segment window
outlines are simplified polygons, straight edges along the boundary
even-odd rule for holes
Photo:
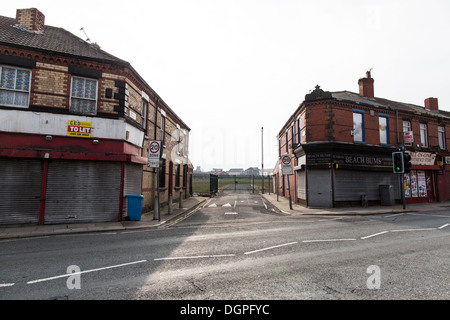
[[[412,142],[406,142],[406,133],[411,136],[408,138],[412,139],[412,135],[410,134],[412,131],[411,126],[411,122],[407,120],[403,120],[403,130],[405,145],[407,146],[411,146],[412,144]]]
[[[438,132],[439,146],[440,148],[445,150],[446,148],[445,127],[443,126],[438,126]]]
[[[175,188],[180,188],[180,171],[181,167],[180,164],[177,164],[175,168]]]
[[[296,143],[295,142],[295,135],[294,128],[294,124],[293,122],[291,126],[291,130],[292,144]]]
[[[144,100],[143,99],[142,106],[142,111],[141,115],[142,121],[142,126],[146,135],[147,132],[147,118],[148,102]]]
[[[300,115],[297,120],[297,140],[298,144],[301,144],[301,134],[300,130],[301,131],[300,117]]]
[[[353,112],[353,132],[354,142],[360,142],[364,143],[365,141],[364,115],[364,111],[354,109]]]
[[[286,142],[286,153],[289,153],[289,146],[288,142],[289,138],[289,134],[288,130],[286,130],[286,134],[285,135],[286,139],[285,144]]]
[[[421,123],[420,126],[420,130],[421,146],[424,147],[428,147],[427,127],[427,124],[423,123]]]
[[[98,81],[93,79],[77,77],[73,76],[72,79],[71,100],[70,107],[70,111],[74,113],[93,115],[97,114],[97,89]]]
[[[389,115],[379,114],[379,126],[380,140],[380,144],[383,145],[388,145],[390,144],[389,133]]]
[[[279,158],[281,158],[281,140],[279,137],[278,141],[279,151]]]
[[[30,84],[31,78],[31,72],[30,70],[15,68],[14,67],[0,66],[0,105],[3,105],[19,107],[28,107],[29,105]]]
[[[160,137],[163,147],[165,143],[165,125],[166,115],[164,111],[162,109],[161,112],[161,132]]]

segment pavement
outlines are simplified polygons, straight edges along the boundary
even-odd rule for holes
[[[183,199],[181,209],[178,202],[174,203],[172,207],[172,214],[168,213],[168,206],[161,207],[159,218],[155,218],[154,211],[142,213],[140,221],[127,221],[95,223],[63,224],[53,225],[28,225],[0,226],[0,240],[48,236],[55,235],[79,233],[94,232],[107,232],[144,229],[149,228],[158,228],[171,225],[182,219],[192,213],[210,198],[208,197],[192,197],[188,199]],[[309,208],[293,203],[290,210],[289,200],[273,193],[269,194],[261,194],[265,199],[282,212],[293,216],[306,215],[339,215],[363,215],[390,214],[410,212],[430,211],[443,210],[450,211],[450,201],[435,203],[409,204],[403,210],[403,205],[336,208]]]

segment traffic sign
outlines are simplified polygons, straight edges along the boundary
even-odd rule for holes
[[[149,141],[148,158],[148,167],[154,168],[158,168],[159,166],[159,162],[161,154],[161,141],[157,140],[152,140],[154,141]]]
[[[282,171],[283,175],[292,175],[292,159],[290,155],[288,154],[286,154],[281,157]]]

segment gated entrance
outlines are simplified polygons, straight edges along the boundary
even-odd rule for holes
[[[209,174],[194,174],[193,179],[193,194],[206,195],[221,193],[255,193],[262,192],[263,189],[261,176],[249,175],[221,176]],[[270,192],[272,181],[271,177],[267,176],[264,179],[264,190]]]

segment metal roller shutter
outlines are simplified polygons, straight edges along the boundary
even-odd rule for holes
[[[331,178],[331,174],[329,169],[323,170],[316,169],[314,170],[310,170],[307,172],[308,194],[308,207],[332,207],[333,205],[332,197]]]
[[[0,160],[0,224],[14,224],[35,223],[39,222],[40,201],[42,178],[42,162],[38,160],[1,159]]]
[[[55,161],[49,162],[46,200],[45,221],[46,224],[91,222],[98,222],[117,221],[119,214],[120,194],[121,172],[121,163],[109,162],[79,161]]]
[[[124,196],[129,195],[141,195],[142,189],[142,182],[143,166],[136,164],[125,164],[124,191]],[[123,217],[127,216],[127,202],[126,197],[123,202]]]
[[[398,176],[392,173],[386,172],[361,171],[347,170],[336,170],[335,172],[334,193],[335,201],[361,201],[361,195],[364,194],[367,196],[367,200],[380,200],[380,185],[393,185],[394,197],[398,200],[400,197]]]

